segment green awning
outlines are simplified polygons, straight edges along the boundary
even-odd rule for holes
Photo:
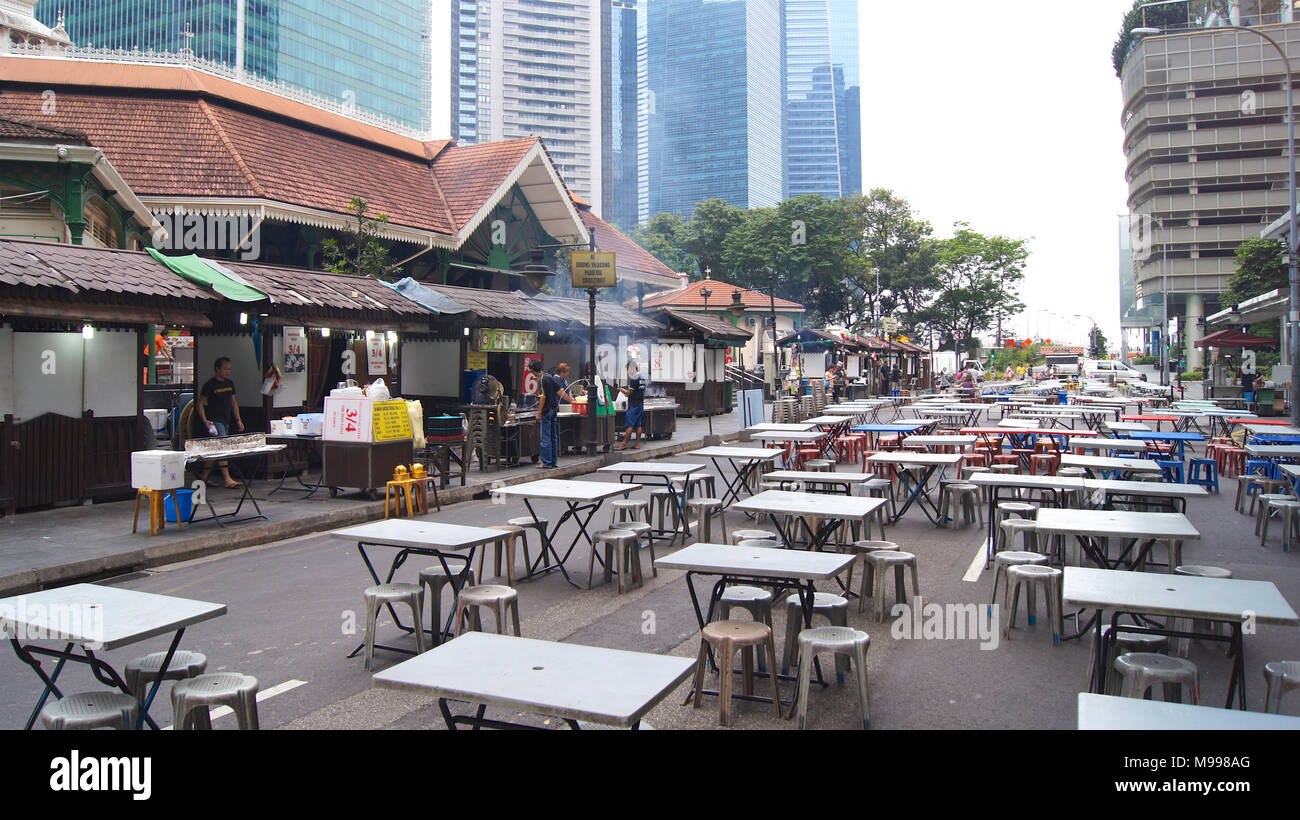
[[[174,273],[194,283],[208,286],[227,299],[239,302],[254,302],[266,300],[270,297],[265,293],[233,279],[209,265],[195,254],[181,257],[164,256],[150,247],[148,251],[155,259],[169,267]]]

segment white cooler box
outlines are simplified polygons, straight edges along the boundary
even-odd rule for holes
[[[186,453],[182,451],[162,450],[133,451],[131,459],[132,469],[132,487],[160,490],[179,488],[184,486],[184,476],[186,460]]]

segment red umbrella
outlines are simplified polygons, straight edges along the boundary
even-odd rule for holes
[[[1210,334],[1195,342],[1194,346],[1202,348],[1234,348],[1267,349],[1276,348],[1278,344],[1277,340],[1250,334],[1241,331],[1229,329]]]

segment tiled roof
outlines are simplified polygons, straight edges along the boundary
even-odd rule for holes
[[[626,268],[664,278],[667,285],[679,281],[682,277],[612,225],[606,222],[586,208],[580,207],[579,214],[584,224],[590,229],[596,228],[596,250],[616,253],[616,260],[618,268]],[[575,195],[574,202],[582,202]],[[651,304],[648,297],[645,304]]]
[[[54,128],[37,124],[32,122],[8,118],[0,116],[0,140],[9,140],[63,142],[74,142],[83,144],[87,142],[85,134],[71,130]]]
[[[689,312],[668,308],[664,308],[659,312],[706,334],[711,338],[732,341],[746,342],[753,337],[752,333],[731,323],[710,314]]]
[[[551,328],[588,327],[589,307],[587,300],[540,295],[529,297],[518,291],[503,291],[436,285],[425,285],[449,297],[476,314],[480,322],[498,320]],[[651,332],[663,330],[660,324],[618,304],[606,301],[597,301],[596,319],[598,328],[630,329]]]
[[[433,163],[433,170],[452,219],[458,229],[467,223],[527,154],[539,141],[535,136],[499,142],[468,146],[451,145],[438,154]]]
[[[41,242],[0,240],[0,292],[36,298],[89,299],[101,303],[135,303],[141,298],[207,302],[214,305],[221,299],[215,294],[176,275],[144,253]]]
[[[645,297],[644,307],[655,307],[664,306],[694,308],[703,308],[705,303],[700,291],[707,285],[712,293],[707,305],[710,310],[726,308],[732,302],[732,291],[740,290],[743,303],[748,309],[768,309],[771,303],[768,294],[758,291],[749,290],[720,281],[710,279],[692,283],[682,290]],[[804,305],[777,297],[775,301],[776,309],[784,311],[804,311]]]
[[[434,317],[433,313],[417,303],[405,298],[378,280],[366,277],[327,273],[303,269],[237,262],[217,262],[270,297],[275,311],[282,314],[352,313],[356,314],[380,312],[391,314],[397,318],[417,320]]]

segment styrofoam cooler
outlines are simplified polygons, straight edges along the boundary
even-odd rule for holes
[[[299,414],[297,418],[297,435],[303,435],[318,436],[323,435],[325,414],[323,413],[311,413],[309,414]]]
[[[186,453],[182,451],[162,450],[133,451],[131,458],[132,472],[132,487],[161,490],[183,487],[186,459]]]

